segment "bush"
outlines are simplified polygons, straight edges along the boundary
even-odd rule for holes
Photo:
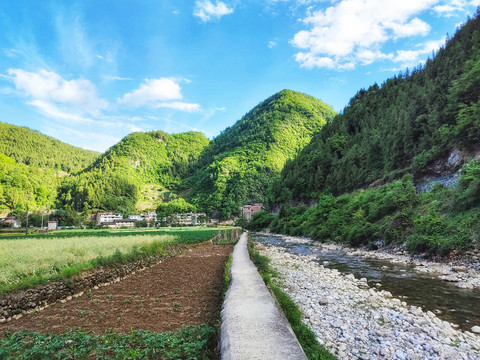
[[[272,222],[274,218],[274,216],[267,211],[264,210],[253,215],[251,220],[248,226],[250,230],[255,231],[259,231],[268,228]]]

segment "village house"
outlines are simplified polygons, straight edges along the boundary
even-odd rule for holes
[[[58,224],[56,220],[49,220],[47,224],[47,231],[57,230],[58,226]]]
[[[118,220],[122,220],[123,218],[122,214],[118,213],[106,212],[102,212],[104,213],[97,213],[96,216],[96,221],[97,225],[101,225],[104,223],[109,223],[114,222]]]
[[[120,228],[125,227],[130,228],[135,227],[136,221],[137,220],[127,219],[119,219],[121,220],[117,220],[110,222],[104,222],[103,221],[102,226],[110,228]]]
[[[7,217],[3,222],[4,226],[8,226],[16,229],[21,227],[21,223],[19,219],[15,217],[11,216],[9,217]]]
[[[256,213],[263,211],[264,208],[262,203],[253,203],[249,204],[245,204],[242,208],[242,213],[245,217],[248,222],[250,222],[253,215]]]
[[[144,216],[144,220],[148,223],[154,225],[156,225],[157,221],[157,216],[156,212],[149,212]]]
[[[206,214],[204,213],[185,213],[183,214],[174,214],[169,216],[168,219],[169,223],[174,224],[176,224],[188,226],[195,226],[206,223]]]

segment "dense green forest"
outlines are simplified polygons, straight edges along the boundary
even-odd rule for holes
[[[91,164],[100,154],[72,146],[28,128],[8,124],[0,122],[0,212],[23,212],[28,205],[30,210],[42,210],[55,207],[58,187],[60,185],[62,178],[71,173],[77,172]]]
[[[480,133],[480,18],[476,16],[455,33],[433,59],[429,59],[424,66],[420,66],[386,81],[380,86],[374,84],[366,90],[362,89],[351,99],[349,105],[317,134],[296,159],[287,162],[280,181],[272,187],[271,201],[282,202],[316,199],[322,193],[340,194],[369,184],[377,180],[397,179],[406,173],[412,173],[415,179],[428,172],[430,164],[438,159],[446,157],[453,148],[471,151],[477,147]]]
[[[170,135],[162,131],[140,132],[130,134],[108,150],[90,166],[78,174],[65,180],[59,191],[59,202],[64,206],[69,206],[77,211],[83,211],[91,209],[108,210],[114,210],[126,213],[135,211],[137,202],[141,199],[141,191],[147,184],[155,184],[160,185],[160,189],[175,189],[185,175],[191,164],[195,162],[210,141],[202,134],[195,132],[190,132]]]
[[[288,90],[283,90],[262,102],[231,127],[224,131],[212,141],[191,171],[191,175],[182,186],[191,190],[187,198],[199,208],[222,218],[229,218],[238,214],[243,203],[250,201],[265,201],[266,190],[282,169],[286,161],[292,158],[310,141],[312,134],[320,130],[322,126],[333,118],[335,113],[330,107],[314,97]]]
[[[286,164],[278,181],[269,190],[269,205],[280,209],[278,217],[265,212],[257,214],[250,225],[252,229],[270,228],[274,232],[308,236],[321,241],[335,241],[355,246],[364,245],[375,247],[381,244],[402,244],[413,253],[422,252],[443,256],[457,250],[466,250],[472,247],[480,247],[478,240],[480,208],[480,167],[477,159],[466,163],[461,170],[457,187],[446,189],[440,183],[427,193],[417,193],[413,180],[459,170],[445,165],[448,155],[455,149],[461,150],[465,158],[477,154],[480,137],[480,18],[478,14],[476,18],[469,20],[424,67],[414,69],[388,80],[380,87],[375,84],[367,90],[360,90],[345,109],[320,131],[297,157]],[[315,205],[290,206],[301,202]]]
[[[427,254],[445,256],[454,251],[464,251],[476,246],[480,247],[478,240],[480,225],[478,221],[480,214],[480,166],[477,161],[464,166],[457,188],[445,188],[439,184],[427,193],[417,193],[410,174],[405,175],[402,179],[374,188],[359,190],[336,197],[330,194],[319,196],[317,205],[309,207],[304,205],[293,207],[283,206],[278,216],[273,216],[267,211],[255,214],[250,224],[251,230],[259,230],[269,227],[273,232],[299,236],[307,236],[322,242],[332,241],[355,246],[366,245],[372,248],[376,248],[381,245],[404,245],[412,253],[426,252]]]
[[[28,166],[24,164],[18,163],[13,159],[0,153],[0,212],[15,210],[20,211],[24,211],[28,205],[31,210],[37,210],[51,208],[56,201],[57,193],[57,188],[60,182],[60,179],[56,171],[52,169],[40,169],[34,166]]]
[[[51,169],[61,170],[68,173],[74,173],[79,171],[90,165],[100,154],[96,152],[83,149],[69,145],[53,138],[42,134],[26,127],[20,127],[0,122],[0,153],[14,159],[16,162],[44,169],[46,168]]]

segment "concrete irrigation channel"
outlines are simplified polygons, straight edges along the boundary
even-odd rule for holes
[[[226,295],[222,310],[221,343],[221,358],[225,360],[261,359],[265,360],[272,359],[307,359],[291,328],[288,323],[249,257],[247,246],[247,233],[243,233],[233,252],[231,268],[231,283]]]

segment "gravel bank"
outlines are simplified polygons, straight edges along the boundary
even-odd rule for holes
[[[480,336],[472,333],[457,330],[449,323],[441,320],[430,312],[423,312],[421,308],[410,306],[400,300],[395,298],[387,291],[369,288],[366,279],[356,280],[353,275],[344,275],[333,269],[328,269],[313,261],[313,257],[292,255],[271,246],[261,252],[271,259],[271,264],[282,276],[279,283],[292,298],[303,310],[305,323],[310,326],[324,345],[340,359],[458,359],[480,360]]]

